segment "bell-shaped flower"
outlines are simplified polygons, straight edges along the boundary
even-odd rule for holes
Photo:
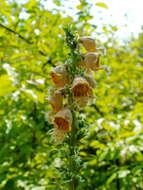
[[[99,65],[99,61],[100,55],[99,54],[94,52],[89,52],[91,53],[88,53],[84,55],[84,59],[85,65],[87,69],[90,69],[94,71],[101,69],[101,67]]]
[[[74,98],[85,97],[90,96],[90,95],[92,91],[92,90],[88,82],[85,78],[79,76],[75,77],[75,78],[72,85],[71,90]]]
[[[63,88],[67,83],[68,85],[69,80],[68,79],[68,75],[66,67],[66,65],[60,65],[56,67],[55,67],[51,73],[51,77],[53,82],[55,86],[55,87],[59,88]]]
[[[57,128],[59,130],[63,131],[64,133],[69,131],[72,125],[72,119],[73,121],[72,116],[72,114],[70,110],[71,109],[65,108],[63,108],[63,109],[56,113],[56,114],[53,121],[55,126],[55,128]]]
[[[49,105],[50,103],[52,107],[54,112],[56,112],[60,111],[63,107],[63,99],[62,92],[59,90],[54,91],[56,92],[50,93],[50,97],[49,95],[48,99]]]
[[[85,37],[81,37],[80,36],[79,41],[84,47],[88,52],[95,52],[96,50],[96,45],[95,41],[92,37],[84,36]]]

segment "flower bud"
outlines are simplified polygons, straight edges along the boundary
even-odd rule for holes
[[[71,111],[67,108],[64,108],[61,110],[55,115],[54,120],[55,128],[59,129],[57,130],[63,130],[61,131],[68,132],[70,130],[72,123],[72,115]]]
[[[63,98],[62,94],[60,90],[58,90],[56,91],[51,94],[50,95],[48,99],[49,105],[50,103],[52,107],[54,112],[57,112],[62,109],[63,105]]]
[[[85,54],[84,57],[84,61],[87,68],[96,71],[94,70],[99,70],[100,69],[99,64],[99,56],[100,58],[99,54],[92,52]]]
[[[84,47],[88,52],[95,52],[96,50],[96,44],[94,39],[93,38],[84,36],[85,37],[81,37],[80,36],[79,41]]]
[[[63,88],[67,83],[68,85],[68,74],[66,69],[66,65],[60,65],[56,67],[55,67],[51,73],[51,75],[54,85],[58,88]]]
[[[71,87],[72,93],[74,98],[81,97],[85,97],[90,95],[91,93],[91,88],[89,84],[85,78],[77,76],[77,78],[76,76],[73,82],[72,87],[72,89]]]

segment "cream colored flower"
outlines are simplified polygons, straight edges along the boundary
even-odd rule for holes
[[[49,97],[48,99],[49,105],[50,103],[52,107],[54,112],[57,112],[63,108],[63,98],[62,94],[60,90],[56,90],[56,91],[52,93],[51,92]]]
[[[66,65],[60,65],[56,67],[55,67],[51,73],[51,75],[54,85],[58,88],[63,88],[67,83],[68,85],[69,80],[68,82],[68,75],[66,67]]]
[[[96,71],[94,70],[99,70],[100,69],[99,64],[99,57],[100,57],[98,53],[92,52],[85,54],[84,57],[84,61],[87,68]]]
[[[67,108],[64,108],[58,112],[55,116],[53,121],[55,126],[55,128],[64,132],[68,132],[70,129],[72,125],[72,115],[71,111]]]
[[[85,37],[81,37],[80,36],[79,41],[84,47],[88,52],[95,52],[96,50],[96,45],[95,41],[92,37],[84,36]]]
[[[85,97],[89,96],[91,94],[91,90],[92,91],[90,86],[88,82],[85,78],[78,76],[76,77],[75,78],[73,82],[71,90],[74,98]]]

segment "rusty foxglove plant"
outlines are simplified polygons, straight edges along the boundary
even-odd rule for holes
[[[64,143],[64,140],[68,145],[67,173],[68,183],[68,190],[80,190],[79,162],[80,158],[78,154],[79,150],[78,144],[80,129],[79,122],[80,124],[79,117],[79,111],[89,103],[89,99],[94,98],[92,90],[96,87],[96,83],[93,77],[93,72],[100,69],[100,62],[99,58],[100,56],[97,51],[96,44],[94,39],[90,37],[78,37],[76,33],[73,32],[71,28],[65,28],[66,42],[68,47],[70,51],[66,60],[62,65],[59,65],[53,68],[51,72],[51,79],[53,83],[53,90],[50,92],[48,100],[49,104],[51,105],[53,114],[52,113],[53,131],[52,136],[55,141],[60,143]],[[88,51],[85,55],[80,52],[80,47],[81,45]]]

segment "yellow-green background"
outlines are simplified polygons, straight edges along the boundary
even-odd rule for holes
[[[102,29],[102,34],[96,31],[98,26],[90,24],[90,19],[94,18],[90,14],[90,4],[84,0],[80,0],[77,8],[73,17],[65,15],[60,9],[62,9],[62,1],[54,0],[58,8],[48,10],[42,6],[41,1],[31,0],[26,1],[4,0],[0,0],[0,34],[0,189],[5,190],[67,190],[64,168],[64,153],[67,148],[65,144],[61,145],[54,144],[51,140],[50,133],[52,126],[49,122],[48,117],[48,113],[52,109],[45,100],[51,83],[49,74],[52,66],[58,62],[65,62],[68,50],[65,43],[63,27],[68,24],[75,26],[78,34],[82,36],[92,34],[96,39],[98,47],[102,46],[106,47],[107,55],[103,56],[100,63],[109,67],[107,72],[102,70],[94,73],[94,77],[96,81],[96,87],[94,91],[95,98],[91,106],[85,108],[82,113],[88,126],[86,137],[81,140],[80,149],[82,168],[78,174],[82,177],[80,190],[143,190],[143,95],[143,35],[141,32],[137,38],[131,37],[121,42],[115,36],[118,28],[107,23]],[[106,10],[107,6],[101,2],[96,5]],[[26,12],[29,18],[20,17],[21,12]],[[9,32],[4,26],[11,29]]]

